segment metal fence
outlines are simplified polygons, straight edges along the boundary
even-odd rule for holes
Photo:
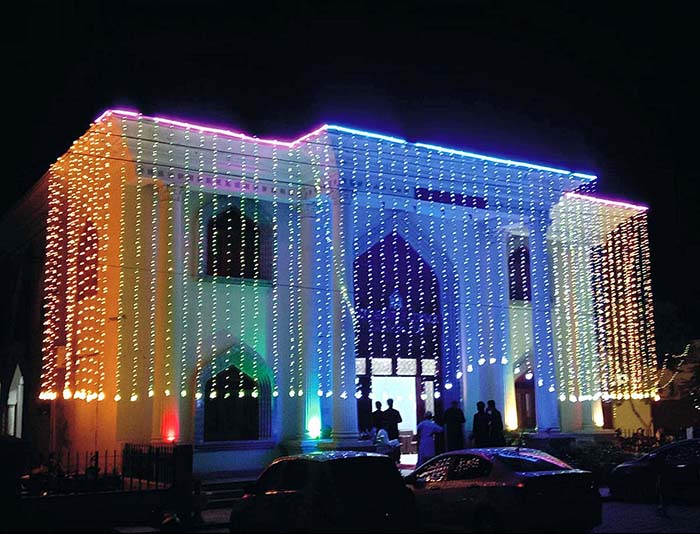
[[[22,491],[24,495],[34,496],[115,491],[134,491],[148,489],[164,489],[173,485],[176,477],[175,458],[173,445],[153,445],[125,444],[121,451],[115,450],[51,453],[39,456],[35,466],[21,477]]]

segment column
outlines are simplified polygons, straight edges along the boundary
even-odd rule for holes
[[[497,382],[500,388],[500,401],[504,424],[507,429],[514,429],[518,427],[516,402],[510,332],[510,302],[508,258],[508,232],[501,228],[493,231],[493,238],[492,245],[498,265],[496,271],[497,279],[495,284],[495,308],[497,323],[497,346],[499,351],[496,355],[497,363],[500,367]]]
[[[302,204],[300,215],[301,219],[302,285],[302,312],[303,322],[301,326],[303,330],[302,347],[304,362],[304,396],[298,411],[299,431],[298,439],[303,440],[309,437],[316,438],[315,432],[320,431],[320,400],[317,394],[318,386],[317,380],[318,362],[316,352],[316,340],[319,330],[318,318],[316,313],[315,298],[317,281],[315,275],[316,248],[315,229],[316,205],[313,199]]]
[[[466,429],[471,432],[473,420],[471,416],[476,410],[476,404],[481,398],[480,383],[477,370],[478,366],[477,361],[479,356],[477,297],[480,288],[476,285],[477,254],[475,247],[475,227],[470,215],[467,215],[463,223],[463,233],[466,245],[462,262],[463,275],[460,296],[462,304],[462,321],[463,351],[462,355],[463,369],[463,380],[465,407]]]
[[[534,368],[537,427],[539,431],[560,430],[560,424],[556,375],[552,318],[552,288],[550,282],[550,253],[546,236],[550,221],[548,213],[536,212],[530,222],[530,251],[532,294],[532,308],[535,370]]]
[[[333,430],[334,440],[358,439],[356,400],[354,396],[355,390],[355,342],[352,312],[353,302],[353,258],[352,191],[339,189],[337,195],[333,195],[331,208],[332,270],[332,326],[333,330],[332,343],[333,373]]]
[[[182,357],[186,350],[186,332],[183,324],[184,286],[188,266],[185,265],[184,254],[185,243],[183,201],[183,195],[188,194],[182,185],[171,185],[172,219],[172,265],[171,292],[170,296],[172,304],[172,351],[169,355],[172,376],[171,395],[165,398],[165,411],[166,416],[163,422],[167,427],[166,435],[172,431],[179,442],[186,441],[188,437],[183,435],[181,417],[186,411],[182,405],[187,399],[181,397],[181,391],[188,385],[182,383]],[[194,395],[190,390],[189,395]]]

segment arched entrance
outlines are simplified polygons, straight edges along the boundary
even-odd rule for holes
[[[438,278],[427,263],[398,232],[393,231],[358,257],[354,263],[354,302],[358,320],[356,359],[357,377],[361,396],[358,400],[358,423],[361,430],[371,428],[371,412],[375,401],[381,401],[386,410],[386,398],[394,398],[394,407],[402,413],[403,422],[398,429],[415,431],[416,424],[428,409],[440,416],[442,412],[442,400],[433,387],[441,369],[442,353],[442,324]]]
[[[269,440],[272,435],[272,375],[271,371],[261,356],[244,343],[237,342],[222,350],[202,367],[199,377],[192,376],[192,385],[194,390],[197,383],[202,385],[201,396],[196,397],[194,415],[194,442],[199,445],[209,442],[244,442]],[[227,336],[220,332],[215,340],[222,341]]]
[[[259,440],[259,419],[260,407],[259,386],[256,380],[248,376],[232,365],[208,380],[205,386],[204,405],[204,442],[219,441]]]

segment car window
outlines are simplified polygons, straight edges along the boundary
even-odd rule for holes
[[[285,468],[283,480],[280,489],[287,490],[303,490],[307,485],[309,480],[310,470],[309,462],[301,460],[288,461]]]
[[[286,462],[280,462],[269,467],[260,477],[257,483],[257,488],[259,492],[273,491],[281,489],[283,478],[283,473]]]
[[[385,457],[357,457],[328,462],[328,469],[332,479],[335,490],[343,502],[374,501],[383,502],[389,495],[402,490],[404,484],[400,473],[392,460]]]
[[[416,472],[416,476],[422,478],[427,482],[440,482],[446,479],[450,464],[452,460],[451,456],[439,458],[426,465]]]
[[[471,455],[461,455],[456,458],[449,475],[450,480],[464,480],[473,479],[485,476],[490,473],[492,465],[489,461],[479,456]]]
[[[664,457],[665,463],[673,465],[686,464],[694,464],[700,462],[700,442],[691,442],[685,443],[681,442],[676,445],[665,452]]]
[[[499,454],[495,456],[508,467],[514,471],[519,472],[555,471],[564,470],[569,469],[562,463],[555,463],[544,458],[537,456],[510,454]]]

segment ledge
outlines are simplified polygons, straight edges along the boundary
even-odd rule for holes
[[[232,441],[216,441],[200,443],[194,446],[194,452],[215,452],[233,450],[249,450],[272,449],[277,446],[277,442],[270,439],[264,440],[254,440]]]

